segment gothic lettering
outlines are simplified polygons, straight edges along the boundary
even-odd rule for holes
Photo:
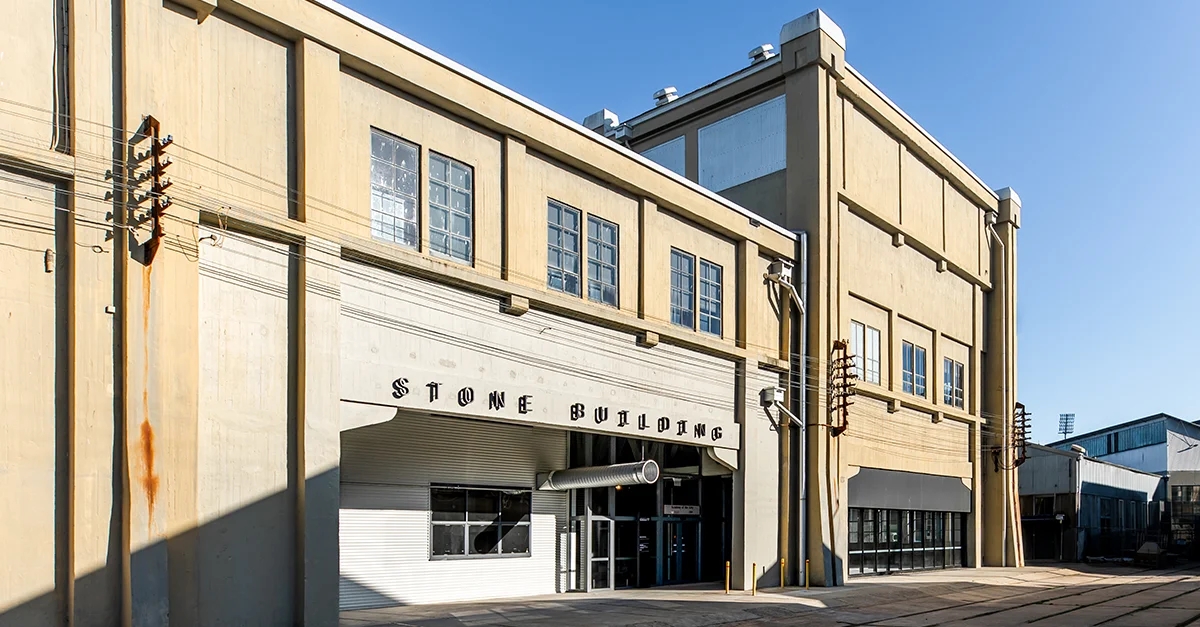
[[[694,437],[698,438],[702,438],[706,436],[707,428],[705,423],[696,423],[693,428],[693,433]]]
[[[489,409],[494,410],[498,410],[505,407],[505,393],[502,391],[493,391],[489,393]]]
[[[577,421],[583,417],[585,413],[585,406],[581,403],[573,403],[571,407],[570,419],[573,421]]]
[[[600,424],[608,420],[608,407],[596,407],[594,411],[594,417],[596,424]]]
[[[523,395],[518,398],[518,412],[521,414],[527,414],[532,412],[532,395]]]
[[[683,436],[687,434],[687,420],[678,420],[677,425],[678,429],[676,435]]]
[[[657,426],[659,433],[665,432],[669,430],[671,425],[671,420],[667,417],[659,417]]]
[[[626,427],[629,422],[628,418],[629,412],[628,410],[622,410],[617,412],[618,416],[618,427]]]
[[[643,413],[638,416],[638,430],[645,430],[648,428],[647,419],[647,415]]]
[[[722,428],[718,426],[719,427],[714,427],[711,431],[711,439],[714,441],[720,440],[722,436]]]
[[[435,382],[431,382],[425,385],[429,391],[429,401],[432,402],[436,401],[439,397],[440,383]]]
[[[463,407],[464,407],[470,404],[474,401],[474,392],[472,388],[468,387],[464,387],[458,391],[458,404]]]
[[[410,381],[406,378],[399,378],[394,380],[392,385],[393,389],[392,396],[396,399],[404,398],[410,391],[407,385]]]

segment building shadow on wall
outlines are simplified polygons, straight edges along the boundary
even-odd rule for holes
[[[222,516],[134,551],[128,558],[132,593],[130,608],[134,625],[289,626],[301,623],[303,581],[297,581],[297,499],[293,490],[282,490],[252,502]],[[72,580],[61,575],[55,588],[0,609],[0,627],[57,627],[67,623],[68,599],[73,596],[75,627],[121,625],[122,518],[118,501],[111,511],[106,531],[108,548],[104,565]],[[337,586],[348,587],[361,597],[378,599],[378,606],[397,606],[401,602],[360,583],[332,576],[338,566],[336,536],[329,550],[318,556],[311,549],[304,558],[310,563],[308,587],[319,584],[331,588],[332,607],[318,607],[319,622],[310,613],[309,620],[318,624],[337,624]],[[305,480],[310,493],[338,485],[337,468]],[[323,525],[320,533],[337,533],[336,506],[333,520]]]

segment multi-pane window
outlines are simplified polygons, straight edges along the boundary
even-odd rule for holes
[[[415,145],[378,130],[371,129],[371,233],[375,238],[397,243],[416,250],[419,244],[418,182],[419,178],[419,148]]]
[[[902,384],[904,392],[922,397],[926,396],[926,350],[905,340],[902,344]]]
[[[851,320],[850,349],[853,355],[856,372],[859,379],[875,384],[880,384],[880,331],[874,328],[857,321]]]
[[[944,358],[943,381],[943,403],[960,409],[964,408],[964,379],[965,369],[963,364],[949,358]]]
[[[430,487],[431,528],[431,557],[478,557],[502,555],[530,555],[531,490],[524,489],[466,488],[462,487]]]
[[[581,287],[580,278],[580,211],[550,199],[548,203],[548,243],[547,278],[548,286],[552,289],[579,296]]]
[[[671,249],[671,291],[670,310],[671,322],[676,325],[694,329],[695,307],[695,257],[676,249]]]
[[[618,306],[618,230],[615,224],[594,216],[588,216],[588,297],[592,300],[614,306]]]
[[[473,172],[472,167],[431,152],[429,191],[430,219],[429,234],[431,252],[468,264],[472,263],[473,221]]]
[[[700,263],[699,290],[699,327],[700,331],[719,336],[722,334],[722,308],[723,304],[722,283],[722,267],[701,258]]]

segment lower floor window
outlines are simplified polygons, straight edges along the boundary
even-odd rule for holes
[[[483,557],[503,555],[530,555],[531,490],[526,489],[508,489],[449,486],[444,487],[434,486],[430,488],[431,540],[431,557]]]
[[[894,572],[898,571],[960,567],[965,565],[964,529],[965,517],[964,513],[889,509],[849,508],[849,570],[851,574]]]

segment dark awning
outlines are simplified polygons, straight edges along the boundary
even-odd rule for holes
[[[880,469],[863,468],[848,481],[849,507],[959,512],[971,512],[971,490],[965,486],[960,478]]]

